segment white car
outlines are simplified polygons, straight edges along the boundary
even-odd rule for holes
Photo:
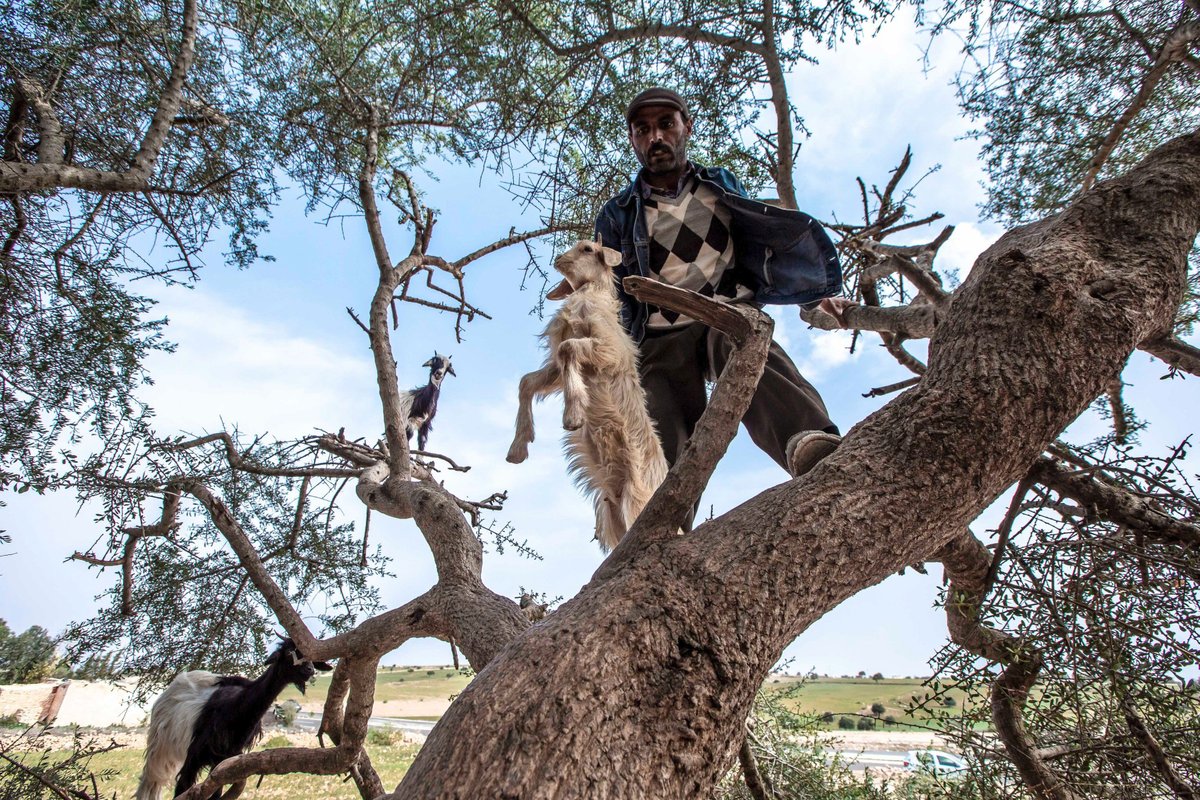
[[[903,763],[904,768],[911,771],[918,771],[941,776],[957,775],[965,772],[967,768],[965,761],[959,756],[936,750],[917,750],[908,752]]]

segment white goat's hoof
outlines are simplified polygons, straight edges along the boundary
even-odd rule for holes
[[[524,462],[528,457],[528,447],[515,444],[510,447],[506,459],[510,463],[518,464]]]

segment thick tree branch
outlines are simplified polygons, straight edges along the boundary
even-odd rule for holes
[[[1179,800],[1197,800],[1197,789],[1188,784],[1171,762],[1163,748],[1144,721],[1138,714],[1131,697],[1124,694],[1121,698],[1122,711],[1131,734],[1143,747],[1159,775]]]
[[[646,506],[632,528],[602,570],[612,569],[624,559],[632,558],[652,538],[676,533],[698,500],[718,462],[724,455],[752,398],[765,364],[773,327],[770,317],[749,306],[720,303],[695,293],[645,278],[627,277],[623,282],[625,290],[645,303],[678,311],[728,336],[736,348],[718,379],[707,406],[681,456]]]
[[[659,539],[642,554],[596,576],[581,592],[510,645],[472,682],[439,722],[394,797],[490,796],[553,797],[585,792],[595,800],[635,797],[682,798],[706,796],[736,752],[755,693],[784,648],[812,623],[852,594],[937,551],[1022,475],[1045,447],[1094,400],[1140,342],[1169,326],[1183,295],[1188,255],[1200,225],[1200,132],[1162,146],[1126,177],[1097,185],[1085,198],[1047,220],[1009,232],[978,258],[930,342],[929,370],[922,381],[850,431],[839,448],[810,473],[765,492],[687,535]],[[1020,721],[1013,711],[1036,673],[1034,661],[1020,659],[997,690],[997,718]],[[593,737],[584,749],[562,730],[589,730]],[[1136,239],[1109,235],[1114,228],[1137,227]]]
[[[406,480],[411,473],[411,464],[406,435],[406,421],[396,377],[396,363],[393,355],[387,323],[387,317],[395,290],[404,276],[420,265],[420,255],[412,255],[393,268],[383,231],[375,195],[374,182],[378,162],[379,118],[377,109],[372,106],[367,130],[366,147],[358,180],[359,197],[380,276],[378,285],[370,307],[369,322],[370,338],[383,414],[388,452],[389,473],[397,480]],[[414,221],[420,215],[414,194]],[[416,241],[420,240],[420,225]]]
[[[822,330],[840,330],[844,328],[895,334],[905,339],[925,339],[930,337],[936,329],[941,311],[931,304],[909,305],[885,308],[871,305],[850,305],[844,311],[845,327],[835,318],[817,307],[810,310],[803,309],[799,312],[800,318],[813,327]]]
[[[341,653],[334,652],[323,642],[315,638],[287,596],[271,576],[249,538],[223,501],[198,480],[184,477],[177,480],[178,486],[199,501],[205,508],[214,524],[226,539],[237,556],[243,568],[295,643],[298,649],[312,659],[318,660],[338,657]]]

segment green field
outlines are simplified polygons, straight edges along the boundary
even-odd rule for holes
[[[888,727],[900,730],[913,726],[921,728],[940,727],[921,711],[911,714],[909,710],[933,692],[922,679],[884,679],[877,681],[867,678],[814,678],[804,679],[781,676],[768,679],[764,688],[769,692],[782,692],[784,705],[799,713],[816,716],[828,713],[835,715],[872,715],[871,706],[877,702],[884,706],[877,729],[885,727],[882,720],[890,716],[896,721]],[[954,706],[946,707],[930,703],[951,716],[960,716],[965,708],[970,708],[971,698],[958,689],[951,689],[948,695],[954,699]],[[825,729],[837,728],[836,721],[832,724],[822,724]]]
[[[375,699],[377,715],[389,716],[386,705],[389,701],[410,700],[444,700],[460,693],[470,681],[470,674],[458,671],[451,667],[385,667],[377,674]],[[292,687],[280,695],[280,700],[293,699],[309,707],[323,704],[330,684],[330,673],[321,673],[303,696]],[[432,719],[439,718],[440,714],[423,715]],[[402,716],[397,713],[390,716]]]

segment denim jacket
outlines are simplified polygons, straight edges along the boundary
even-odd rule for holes
[[[699,180],[715,190],[731,215],[731,230],[739,282],[754,291],[756,302],[767,304],[810,304],[842,292],[842,275],[837,253],[828,235],[816,221],[802,212],[769,205],[748,198],[741,182],[729,170],[694,165]],[[604,205],[596,221],[596,233],[606,247],[621,250],[623,263],[614,270],[623,307],[623,321],[635,341],[640,342],[644,337],[648,308],[621,290],[619,280],[628,275],[649,276],[649,240],[641,196],[636,178],[624,191]]]

